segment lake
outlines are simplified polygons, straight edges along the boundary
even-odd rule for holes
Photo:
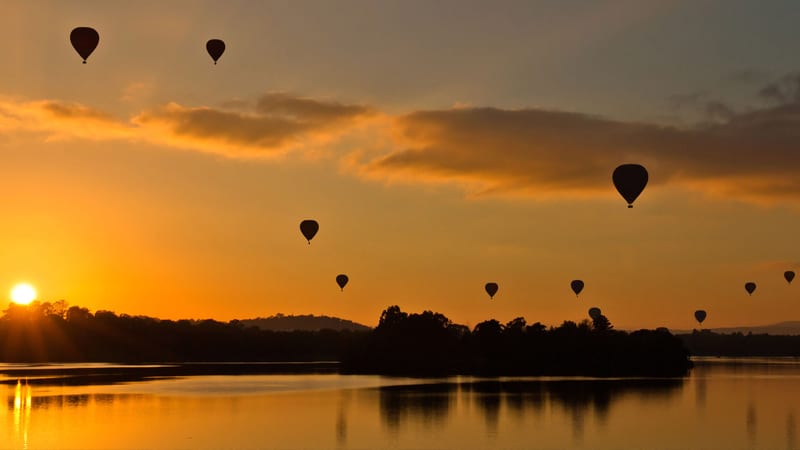
[[[678,379],[548,377],[500,378],[458,377],[422,379],[337,374],[324,364],[310,368],[287,366],[250,367],[238,376],[235,364],[220,372],[198,365],[200,376],[174,370],[170,366],[54,365],[0,365],[0,389],[6,405],[0,408],[0,448],[61,449],[403,449],[423,448],[482,449],[799,449],[798,424],[800,417],[800,359],[744,359],[699,358],[689,377]]]

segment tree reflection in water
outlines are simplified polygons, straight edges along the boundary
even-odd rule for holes
[[[348,426],[347,419],[347,413],[351,399],[352,391],[348,390],[343,390],[339,395],[336,417],[336,443],[342,447],[347,445],[347,430]]]
[[[392,433],[396,433],[410,420],[420,420],[425,427],[435,427],[444,424],[456,404],[476,404],[483,415],[488,437],[496,437],[501,414],[506,410],[516,417],[522,418],[530,413],[540,416],[546,407],[563,409],[571,419],[573,438],[577,441],[583,441],[584,423],[591,413],[595,422],[603,427],[615,401],[629,395],[644,398],[667,399],[683,386],[684,379],[632,379],[530,380],[498,379],[492,380],[457,381],[386,387],[380,388],[380,409],[383,421]]]
[[[459,385],[455,383],[446,383],[439,383],[423,384],[407,386],[389,386],[380,388],[380,409],[383,421],[392,433],[396,433],[409,418],[421,418],[423,425],[431,427],[440,426],[446,419],[453,403],[456,399],[456,395]]]
[[[755,448],[756,439],[757,435],[757,415],[755,406],[752,400],[748,405],[746,412],[746,418],[745,422],[749,447],[750,448]]]

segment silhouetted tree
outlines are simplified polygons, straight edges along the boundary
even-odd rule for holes
[[[420,314],[406,314],[395,305],[383,312],[379,326],[364,339],[363,345],[350,351],[344,362],[345,371],[361,372],[430,374],[449,373],[521,374],[670,375],[682,375],[691,365],[687,353],[681,342],[669,333],[650,334],[643,332],[630,334],[614,331],[607,318],[599,320],[597,329],[588,319],[578,323],[566,321],[558,327],[548,330],[539,322],[529,326],[524,318],[518,317],[504,325],[493,319],[481,322],[470,332],[463,326],[454,325],[443,315],[427,311]]]
[[[408,314],[402,312],[399,306],[395,305],[389,307],[383,311],[380,318],[378,327],[391,327],[401,323],[408,318]]]
[[[681,375],[691,366],[682,341],[664,330],[627,333],[613,330],[609,322],[566,321],[557,327],[548,329],[538,322],[528,326],[524,318],[518,317],[504,325],[493,319],[481,322],[471,331],[465,326],[453,323],[443,314],[431,311],[408,314],[395,305],[383,311],[378,327],[367,332],[345,330],[289,331],[263,330],[236,320],[225,323],[213,320],[167,320],[103,311],[92,313],[86,308],[57,304],[35,302],[27,306],[10,304],[0,319],[0,362],[23,362],[99,361],[128,363],[168,361],[307,361],[340,360],[344,371],[417,375],[464,374],[588,375]],[[745,345],[763,345],[760,336],[739,336],[732,339],[744,340]],[[701,344],[706,336],[698,333]],[[796,345],[797,340],[785,342]]]
[[[690,334],[677,335],[685,344],[692,355],[705,356],[792,356],[796,357],[800,356],[800,335],[778,335],[745,333],[737,332],[728,334],[716,333],[709,330],[695,330]]]
[[[592,320],[592,328],[596,331],[602,332],[607,331],[613,329],[613,326],[609,320],[605,315],[600,314]]]
[[[69,306],[67,302],[63,298],[53,303],[52,313],[57,316],[65,319]]]

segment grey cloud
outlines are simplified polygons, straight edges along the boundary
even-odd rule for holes
[[[626,122],[576,113],[532,109],[506,110],[491,108],[471,108],[415,112],[397,119],[396,127],[401,140],[401,149],[365,163],[361,171],[374,177],[461,183],[477,194],[499,194],[541,196],[553,194],[590,194],[609,191],[611,173],[616,165],[628,162],[640,162],[650,169],[652,186],[669,184],[746,199],[800,198],[800,104],[797,100],[771,107],[737,113],[721,103],[710,107],[720,121],[687,128],[672,127],[646,123]]]
[[[195,147],[205,150],[210,148],[217,149],[229,156],[267,156],[285,153],[291,146],[311,140],[325,139],[342,132],[362,119],[375,114],[372,109],[359,105],[350,105],[301,97],[280,93],[270,93],[262,96],[254,103],[238,100],[226,103],[222,108],[198,107],[189,107],[173,104],[139,114],[133,121],[139,126],[156,130],[156,139],[161,138],[175,144],[187,147]],[[221,144],[225,147],[214,147]]]
[[[759,91],[759,96],[763,99],[781,104],[796,102],[800,102],[800,74],[789,74],[774,82],[768,84]]]

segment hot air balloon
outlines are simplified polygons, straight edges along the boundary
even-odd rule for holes
[[[86,64],[86,60],[96,48],[99,42],[99,35],[97,31],[89,27],[77,27],[70,32],[70,41],[73,47],[82,58],[84,64]]]
[[[571,287],[576,296],[577,297],[584,287],[584,282],[581,280],[572,280],[571,283]]]
[[[221,57],[225,50],[225,44],[222,40],[218,39],[212,39],[206,42],[206,48],[208,53],[212,58],[216,66],[217,60]]]
[[[790,284],[795,277],[795,272],[790,270],[785,272],[784,273],[784,277],[789,284]]]
[[[702,310],[699,310],[695,311],[694,316],[700,325],[704,321],[707,315],[706,311]]]
[[[628,202],[628,208],[633,208],[633,203],[643,190],[647,184],[648,180],[648,172],[643,166],[636,164],[623,164],[616,168],[613,173],[612,178],[614,185],[623,198]]]
[[[601,312],[600,308],[596,307],[591,307],[588,311],[589,316],[594,320],[595,320],[600,317],[602,313]]]
[[[485,284],[485,288],[486,292],[490,295],[490,300],[497,293],[498,289],[498,284],[494,282],[490,282]]]
[[[748,282],[746,283],[745,284],[745,289],[748,293],[748,294],[752,295],[756,288],[756,283],[752,282]]]
[[[308,242],[310,246],[311,239],[315,236],[319,229],[318,223],[314,220],[303,220],[300,224],[300,228],[301,232]]]
[[[345,287],[349,280],[348,276],[344,274],[340,274],[336,276],[336,281],[342,291],[343,291],[344,286]]]

